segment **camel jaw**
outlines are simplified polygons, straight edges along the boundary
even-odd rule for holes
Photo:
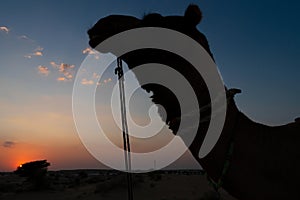
[[[95,36],[90,36],[89,45],[93,48],[97,48],[95,47],[106,39],[100,36],[102,35],[93,35]]]

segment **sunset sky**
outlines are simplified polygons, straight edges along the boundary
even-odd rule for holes
[[[228,2],[218,0],[214,1],[207,0],[191,1],[185,0],[173,1],[169,0],[151,1],[132,0],[124,1],[118,0],[54,1],[12,1],[1,1],[0,22],[0,135],[0,171],[12,171],[21,163],[38,159],[47,159],[52,165],[50,169],[103,168],[102,164],[92,157],[81,143],[75,128],[72,112],[72,94],[74,79],[79,68],[86,56],[92,52],[88,47],[87,31],[99,19],[110,14],[121,14],[141,17],[146,13],[157,12],[163,15],[182,15],[189,4],[194,3],[199,5],[203,13],[204,19],[197,27],[207,36],[217,64],[227,87],[234,87],[242,89],[242,94],[236,97],[238,107],[252,119],[270,125],[277,125],[290,122],[300,115],[300,36],[300,3],[296,1],[281,1],[267,0],[241,1],[235,0]],[[112,68],[100,82],[99,88],[104,89],[96,92],[98,97],[105,94],[105,90],[110,90],[117,81]],[[142,115],[144,111],[142,101],[149,107],[150,101],[143,92],[139,91],[137,104],[139,108],[133,113],[142,124],[146,122],[148,118]],[[171,135],[165,127],[164,132],[168,137],[157,138],[155,142],[137,144],[133,147],[138,151],[154,148],[168,141]],[[187,167],[192,168],[199,168],[188,153],[170,167],[177,168]],[[97,106],[99,120],[105,120],[105,113],[99,114],[107,105],[98,101]],[[88,87],[97,83],[92,79],[85,79],[80,82]],[[118,130],[111,126],[111,132],[115,134]]]

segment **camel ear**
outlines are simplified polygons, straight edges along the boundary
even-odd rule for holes
[[[201,22],[202,18],[202,13],[201,11],[197,5],[192,4],[190,5],[189,5],[185,12],[185,15],[184,16],[187,22],[191,24],[192,26],[196,26],[197,25]]]

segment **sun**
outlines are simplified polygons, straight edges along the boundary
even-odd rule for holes
[[[25,163],[26,163],[25,159],[21,159],[23,160],[16,162],[16,165],[15,166],[22,168],[24,164]]]

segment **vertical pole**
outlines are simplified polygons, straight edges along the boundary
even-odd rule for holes
[[[128,129],[126,113],[126,103],[125,99],[124,80],[124,75],[122,65],[122,60],[119,58],[117,58],[117,67],[114,72],[118,75],[120,94],[121,114],[122,124],[122,128],[123,140],[124,150],[125,164],[127,173],[128,193],[128,198],[129,200],[133,200],[133,187],[132,183],[131,164],[131,156],[129,136]]]

